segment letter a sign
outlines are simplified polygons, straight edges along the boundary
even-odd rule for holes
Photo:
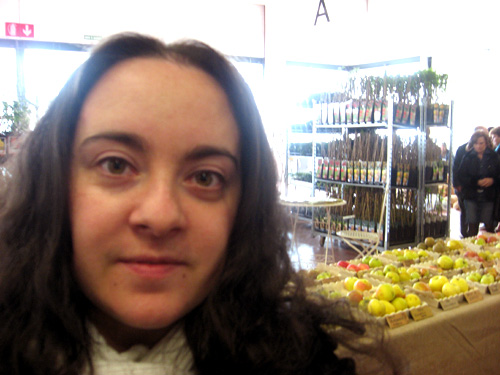
[[[5,35],[8,37],[30,38],[34,38],[34,25],[32,24],[24,24],[18,23],[6,22],[5,25]]]

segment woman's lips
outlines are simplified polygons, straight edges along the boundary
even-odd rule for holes
[[[130,270],[141,277],[157,279],[158,278],[162,278],[166,276],[170,273],[184,264],[184,263],[178,260],[170,258],[144,257],[135,257],[121,260],[119,262],[123,264]]]

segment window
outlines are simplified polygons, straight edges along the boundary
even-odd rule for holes
[[[88,57],[88,52],[31,48],[26,48],[24,55],[24,78],[26,91],[26,98],[35,108],[34,120],[32,125],[45,113],[50,103],[57,95],[71,75]]]
[[[17,79],[16,56],[16,52],[14,48],[0,47],[0,102],[4,101],[11,102],[17,99]]]

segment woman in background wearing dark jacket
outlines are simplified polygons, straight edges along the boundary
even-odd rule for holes
[[[462,185],[462,190],[467,213],[468,231],[467,235],[468,237],[477,235],[480,223],[484,223],[488,232],[493,232],[495,228],[493,213],[495,203],[497,187],[499,185],[500,171],[500,160],[498,155],[493,151],[491,141],[487,134],[483,132],[475,132],[472,136],[467,147],[468,152],[464,157],[458,171]]]

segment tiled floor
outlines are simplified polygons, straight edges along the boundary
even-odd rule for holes
[[[293,263],[299,268],[312,268],[318,262],[324,261],[326,248],[322,245],[320,236],[313,233],[309,222],[299,221],[296,228],[296,242],[297,250],[292,249],[291,256]],[[358,254],[342,241],[334,238],[332,247],[329,246],[327,262],[336,261],[354,259]],[[459,223],[460,217],[460,213],[452,209],[450,213],[450,238],[460,239],[460,227]],[[334,257],[332,259],[332,248],[333,246],[333,253]]]

